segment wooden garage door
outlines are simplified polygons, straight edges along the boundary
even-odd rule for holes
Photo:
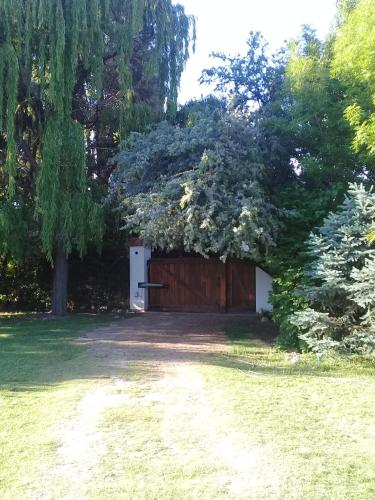
[[[225,264],[218,259],[188,258],[161,258],[151,260],[149,264],[149,279],[151,283],[159,283],[166,286],[162,289],[150,289],[149,306],[151,310],[178,311],[223,311],[255,311],[255,266],[250,262],[238,261]]]
[[[256,308],[256,267],[253,263],[245,261],[237,261],[233,262],[228,262],[226,268],[226,288],[227,310],[232,311],[251,311],[255,312]]]

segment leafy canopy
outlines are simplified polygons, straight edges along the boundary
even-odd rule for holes
[[[301,37],[290,44],[284,89],[285,99],[290,102],[287,107],[286,116],[289,122],[290,131],[295,137],[295,156],[301,168],[301,176],[312,188],[327,189],[333,184],[340,186],[342,191],[346,190],[347,182],[353,182],[358,174],[364,174],[367,159],[359,157],[352,149],[353,132],[344,115],[348,103],[345,85],[331,74],[333,37],[329,37],[325,42],[321,42],[317,37],[315,32],[308,27],[304,27]]]
[[[359,151],[363,148],[373,155],[375,151],[375,94],[374,90],[375,78],[375,66],[374,57],[375,35],[374,29],[375,17],[375,3],[371,0],[359,0],[348,11],[338,31],[334,47],[334,59],[332,69],[333,73],[342,81],[346,88],[351,101],[346,110],[346,116],[356,133],[354,143],[355,149]]]
[[[264,168],[260,162],[252,128],[246,120],[214,112],[213,115],[199,119],[190,127],[179,127],[164,122],[146,134],[132,134],[127,149],[118,156],[118,171],[114,174],[112,185],[113,194],[117,195],[124,218],[124,227],[136,233],[148,244],[163,249],[179,249],[204,255],[217,254],[224,260],[230,256],[257,259],[273,244],[278,227],[275,209],[266,197],[262,184]]]
[[[92,140],[104,133],[98,118],[108,101],[117,102],[117,113],[120,118],[117,131],[106,125],[114,135],[120,135],[124,129],[129,129],[129,121],[134,119],[135,109],[143,113],[141,93],[136,94],[134,80],[137,84],[137,91],[151,86],[150,81],[155,81],[157,100],[172,111],[176,106],[177,94],[181,73],[188,55],[192,34],[193,21],[180,5],[174,5],[168,0],[0,0],[0,184],[6,193],[0,200],[2,232],[8,235],[10,222],[21,219],[17,215],[22,205],[34,209],[41,226],[40,235],[45,254],[51,260],[57,244],[68,255],[74,247],[82,254],[90,238],[102,239],[101,208],[92,195],[92,178],[88,183],[87,160],[101,156],[97,141]],[[142,66],[134,60],[136,54],[141,59]]]
[[[245,56],[231,56],[221,53],[214,52],[211,56],[220,64],[203,71],[200,81],[203,84],[214,84],[214,91],[226,96],[231,109],[243,112],[251,112],[268,103],[272,100],[279,89],[283,79],[283,50],[276,54],[270,55],[268,44],[260,32],[251,32],[247,41],[248,50]]]

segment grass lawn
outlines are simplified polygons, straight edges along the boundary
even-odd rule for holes
[[[249,339],[249,331],[234,328],[228,331],[233,344],[233,356],[244,363],[233,362],[237,369],[218,369],[216,374],[206,370],[207,377],[212,381],[212,376],[220,380],[221,386],[228,394],[227,405],[237,414],[237,424],[245,434],[252,434],[260,446],[272,444],[275,469],[280,471],[280,498],[335,499],[375,499],[375,363],[358,358],[326,360],[319,364],[312,355],[303,355],[300,364],[294,365],[287,361],[284,353],[279,353],[261,342]]]
[[[375,493],[375,364],[358,358],[347,360],[324,360],[319,365],[313,356],[303,356],[301,364],[293,365],[269,345],[256,338],[256,332],[234,325],[226,331],[231,341],[227,352],[156,366],[144,359],[120,364],[107,352],[71,343],[80,331],[109,321],[104,317],[80,316],[59,321],[22,317],[0,318],[0,498],[179,499],[253,498],[258,499],[374,499]]]
[[[88,353],[85,349],[71,342],[80,330],[107,323],[111,317],[82,315],[61,320],[49,319],[41,319],[19,315],[10,316],[0,315],[0,498],[33,498],[33,491],[45,490],[52,486],[45,477],[46,471],[52,467],[56,459],[56,451],[59,445],[57,430],[62,419],[66,419],[74,413],[77,403],[90,388],[99,386],[111,373]],[[53,489],[58,487],[59,478],[53,478]]]

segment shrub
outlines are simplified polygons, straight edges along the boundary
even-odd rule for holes
[[[271,300],[273,307],[273,320],[277,325],[279,330],[279,334],[276,340],[276,345],[279,349],[297,351],[305,350],[305,344],[298,338],[299,331],[296,325],[292,324],[290,320],[292,314],[305,308],[307,304],[306,300],[302,297],[298,296],[293,293],[297,285],[300,284],[303,277],[303,273],[301,269],[296,269],[290,268],[274,280]]]

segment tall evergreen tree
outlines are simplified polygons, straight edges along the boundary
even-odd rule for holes
[[[314,259],[305,271],[310,283],[298,292],[306,299],[308,307],[294,315],[292,322],[298,327],[301,337],[309,347],[317,351],[321,351],[332,348],[348,348],[352,350],[371,352],[375,351],[375,294],[374,290],[375,272],[375,248],[371,246],[368,237],[373,221],[372,215],[375,211],[375,195],[372,189],[367,190],[361,185],[351,185],[348,196],[337,212],[331,213],[326,219],[316,234],[312,234],[308,242],[310,256]]]
[[[103,231],[101,208],[94,196],[95,180],[100,179],[105,156],[102,151],[108,148],[130,129],[149,119],[149,114],[175,109],[181,72],[188,57],[194,22],[180,5],[175,5],[169,0],[0,0],[0,184],[2,188],[0,199],[0,234],[3,238],[0,251],[13,252],[21,245],[19,239],[10,235],[25,228],[24,212],[35,214],[43,252],[54,265],[53,312],[59,315],[66,313],[68,264],[67,258],[74,248],[83,255],[90,240],[100,241]],[[121,118],[112,124],[116,114]]]

